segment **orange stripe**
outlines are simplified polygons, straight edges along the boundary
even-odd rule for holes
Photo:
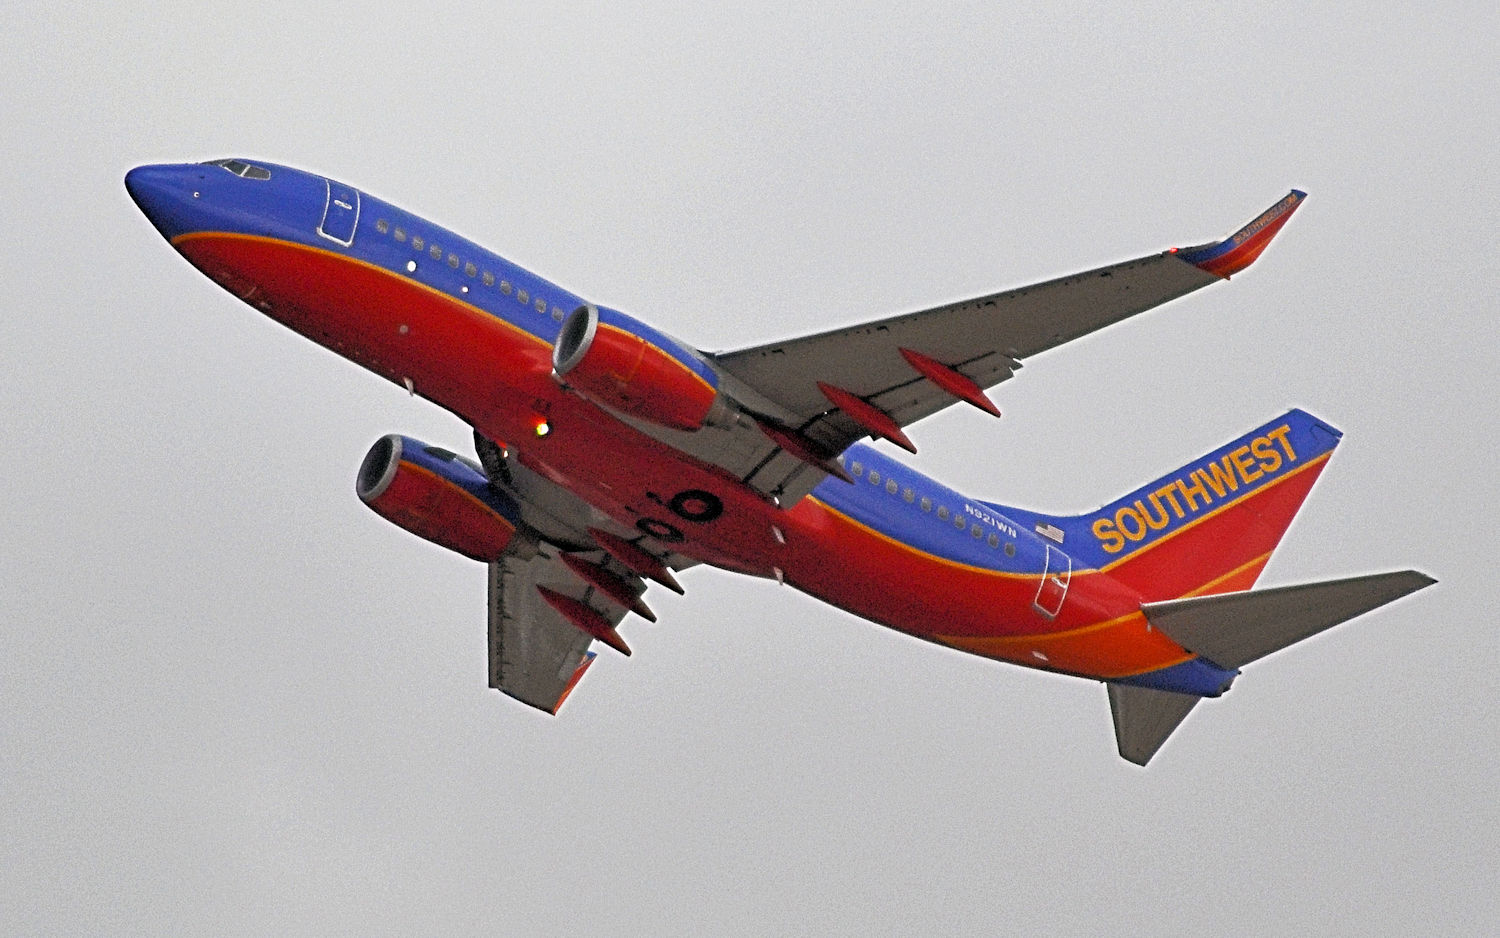
[[[1201,586],[1183,594],[1182,599],[1207,594],[1215,587],[1249,570],[1258,564],[1264,565],[1269,559],[1272,554],[1271,550],[1224,574],[1211,580]]]
[[[1063,631],[1056,632],[986,637],[933,635],[935,640],[950,644],[957,642],[981,642],[988,646],[1003,647],[1009,645],[1021,645],[1034,643],[1040,639],[1057,639],[1075,637],[1120,625],[1142,615],[1138,610],[1115,618]]]
[[[462,308],[484,316],[487,322],[493,320],[540,345],[550,348],[550,344],[538,336],[492,312],[439,289],[402,275],[387,268],[354,257],[329,250],[279,238],[228,232],[197,231],[180,235],[170,241],[174,247],[190,241],[201,239],[246,241],[296,249],[311,253],[325,256],[381,273],[404,284],[412,286],[448,301]]]

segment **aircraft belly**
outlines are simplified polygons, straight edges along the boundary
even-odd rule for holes
[[[493,314],[392,271],[331,251],[268,238],[203,232],[178,239],[177,246],[190,261],[262,312],[341,355],[462,415],[488,437],[510,441],[526,467],[564,487],[594,508],[672,552],[751,576],[778,577],[815,596],[890,628],[987,657],[1050,670],[1100,677],[1134,674],[1179,663],[1188,656],[1170,640],[1146,627],[1137,599],[1097,571],[1076,571],[1057,616],[1043,615],[1034,605],[1044,571],[1012,573],[967,566],[914,549],[865,527],[809,497],[786,511],[727,472],[653,438],[560,386],[550,375],[551,344]]]
[[[930,554],[869,528],[814,499],[806,499],[787,513],[795,520],[787,537],[795,549],[787,567],[787,581],[820,599],[896,630],[989,658],[1042,669],[1098,678],[1132,675],[1179,663],[1191,656],[1165,636],[1149,628],[1139,609],[1139,598],[1106,575],[1093,571],[1075,572],[1064,607],[1056,617],[1048,617],[1033,606],[1043,572],[1017,573],[964,565]]]

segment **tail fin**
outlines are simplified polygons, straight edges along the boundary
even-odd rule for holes
[[[1150,624],[1184,648],[1224,668],[1236,669],[1436,582],[1433,578],[1416,571],[1402,571],[1256,591],[1199,597],[1146,604],[1141,608]],[[1109,684],[1108,691],[1120,755],[1129,761],[1144,766],[1201,698],[1140,686]]]
[[[1094,512],[1070,518],[1048,518],[1005,509],[1044,530],[1048,525],[1078,566],[1104,570],[1136,590],[1146,602],[1244,590],[1252,587],[1341,437],[1338,430],[1303,411],[1294,409],[1216,450]]]

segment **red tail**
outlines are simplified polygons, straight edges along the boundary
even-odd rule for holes
[[[1294,410],[1192,463],[1096,511],[1078,517],[1056,520],[1065,533],[1065,548],[1079,565],[1104,570],[1140,593],[1144,602],[1246,590],[1254,584],[1340,439],[1341,432],[1302,411]]]

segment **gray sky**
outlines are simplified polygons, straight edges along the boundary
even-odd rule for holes
[[[1469,933],[1497,927],[1496,664],[1489,563],[1495,529],[1496,324],[1496,14],[1479,3],[1374,4],[1340,15],[1294,3],[1078,5],[1002,11],[993,4],[792,6],[481,4],[445,13],[415,5],[185,4],[106,13],[102,4],[22,3],[8,8],[0,42],[4,449],[6,539],[0,546],[0,932],[19,934],[763,934],[1062,933],[1368,934]],[[1241,278],[1034,361],[996,393],[1002,421],[957,409],[915,427],[919,468],[966,491],[1044,510],[1087,510],[1297,405],[1343,428],[1346,440],[1262,579],[1272,585],[1416,565],[1443,582],[1418,596],[1248,669],[1229,696],[1200,707],[1144,773],[1116,758],[1103,688],[969,658],[890,633],[776,585],[697,569],[683,598],[652,590],[660,625],[626,624],[633,659],[605,654],[556,721],[485,690],[483,569],[387,526],[353,496],[354,473],[369,443],[395,430],[460,449],[468,436],[457,422],[239,305],[176,257],[127,200],[120,178],[131,165],[237,155],[280,161],[337,177],[449,226],[567,286],[706,348],[732,348],[918,307],[1225,235],[1297,185],[1312,196],[1257,267]]]

